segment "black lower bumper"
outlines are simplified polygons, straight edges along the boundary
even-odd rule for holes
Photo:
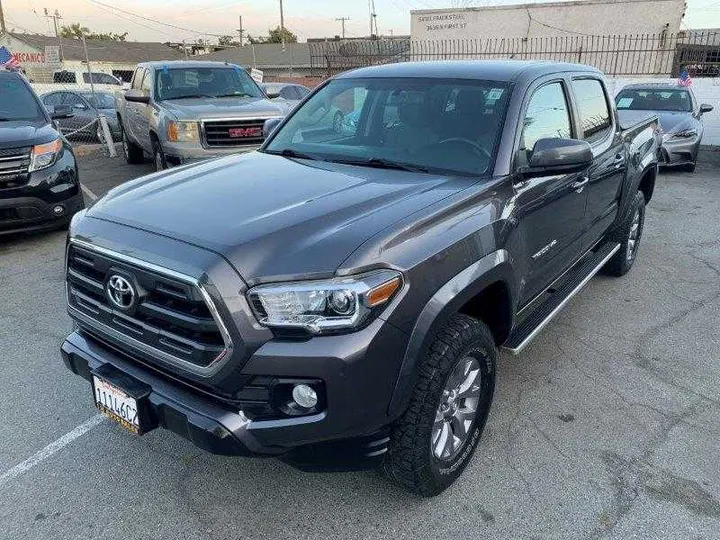
[[[92,380],[92,373],[111,366],[150,388],[147,401],[153,424],[171,431],[191,441],[194,445],[211,453],[225,455],[279,457],[288,463],[302,470],[355,470],[377,467],[387,449],[389,440],[387,427],[367,436],[292,446],[275,444],[270,441],[284,440],[283,433],[291,434],[300,430],[308,431],[325,419],[326,412],[310,416],[273,420],[252,421],[242,412],[192,391],[116,353],[107,346],[80,332],[73,332],[64,342],[61,349],[64,363],[74,373],[88,380]],[[87,401],[92,402],[91,392],[88,388]]]
[[[66,199],[61,199],[55,202],[48,202],[36,197],[22,197],[0,200],[0,235],[7,235],[34,231],[51,230],[68,224],[73,215],[84,207],[84,200],[78,189],[75,194]]]

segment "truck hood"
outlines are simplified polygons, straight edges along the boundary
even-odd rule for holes
[[[395,222],[473,184],[470,179],[293,159],[254,152],[195,164],[139,178],[112,190],[89,210],[88,216],[142,229],[215,251],[230,261],[249,284],[287,279],[331,276],[346,258],[366,240]]]
[[[289,108],[286,104],[275,102],[265,98],[223,97],[225,98],[193,98],[174,100],[163,100],[160,105],[180,120],[196,120],[216,118],[261,118],[277,116],[283,116],[288,113]]]
[[[45,119],[33,121],[14,121],[0,122],[0,149],[31,146],[37,144],[48,142],[58,137],[58,133]]]

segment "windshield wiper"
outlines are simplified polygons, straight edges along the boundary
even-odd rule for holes
[[[255,97],[250,94],[244,93],[233,93],[231,94],[223,94],[215,96],[213,96],[217,98],[232,97]]]
[[[279,151],[265,150],[265,154],[266,153],[273,155],[279,155],[285,157],[303,159],[313,160],[320,161],[324,161],[317,156],[294,150],[295,149],[286,148]]]
[[[214,96],[206,94],[192,94],[188,95],[184,95],[176,97],[164,98],[162,99],[167,100],[176,100],[194,98],[212,98],[216,96]]]
[[[373,157],[365,160],[333,160],[337,162],[354,165],[378,168],[402,170],[412,172],[429,172],[429,168],[425,166],[397,161],[384,158]]]

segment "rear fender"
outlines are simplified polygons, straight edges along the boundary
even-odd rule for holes
[[[414,326],[400,369],[388,412],[390,417],[395,418],[404,411],[409,401],[416,378],[418,364],[429,348],[438,330],[443,327],[449,318],[471,299],[487,287],[499,281],[504,282],[510,292],[513,314],[517,296],[515,275],[510,263],[510,255],[506,250],[501,249],[487,255],[468,267],[451,279],[436,292],[422,310]]]

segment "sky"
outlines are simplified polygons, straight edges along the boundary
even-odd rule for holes
[[[20,32],[52,34],[52,21],[44,16],[44,7],[53,12],[56,8],[63,18],[59,24],[79,23],[96,32],[128,32],[128,39],[135,41],[193,41],[199,38],[214,40],[216,35],[237,35],[238,16],[242,14],[244,30],[251,35],[266,35],[268,28],[279,26],[279,0],[152,0],[125,0],[121,3],[105,0],[0,0],[3,5],[8,28]],[[284,0],[285,26],[297,35],[301,42],[310,37],[330,37],[340,34],[341,23],[335,18],[350,17],[346,24],[346,35],[350,37],[369,35],[368,1],[364,0]],[[408,34],[410,30],[410,10],[475,5],[521,3],[517,0],[375,0],[379,33],[384,34]],[[687,0],[687,9],[683,28],[720,28],[720,0]]]

